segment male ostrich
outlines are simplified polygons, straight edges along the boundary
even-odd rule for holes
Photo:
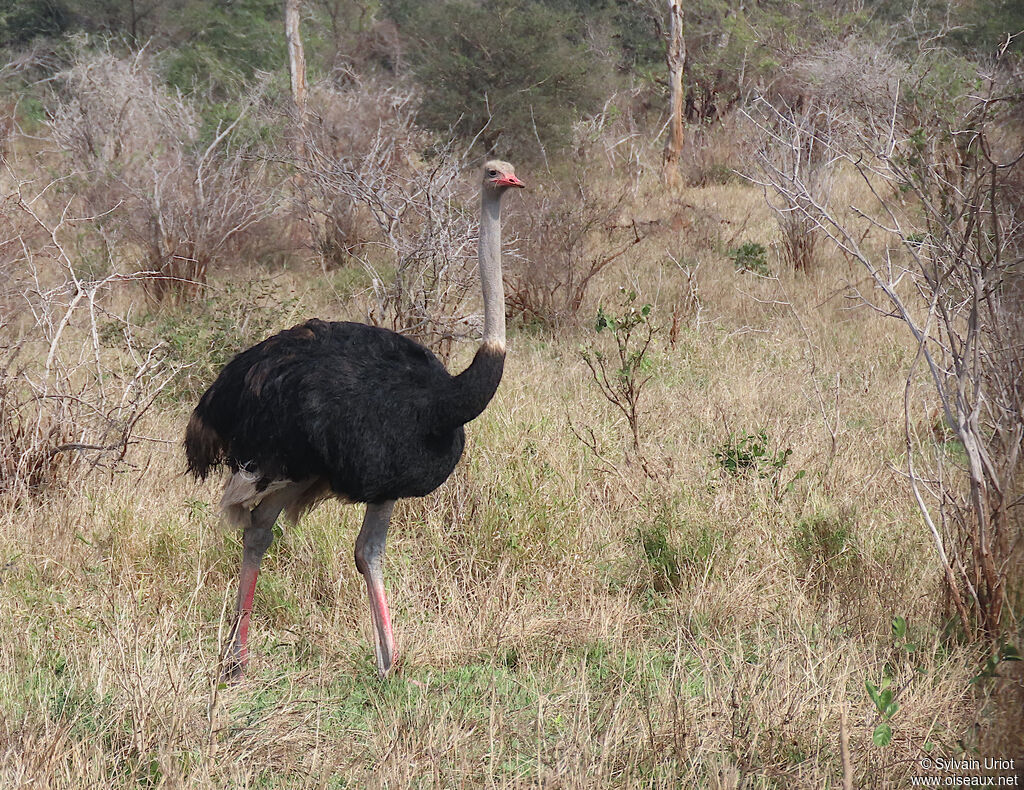
[[[245,530],[233,641],[225,674],[239,677],[247,666],[247,635],[260,561],[272,540],[272,527],[283,510],[293,522],[327,496],[367,504],[364,522],[355,543],[355,564],[366,581],[374,630],[377,667],[382,677],[392,668],[396,653],[382,576],[382,557],[394,503],[397,498],[428,495],[450,476],[464,449],[464,425],[481,414],[495,393],[502,375],[505,355],[505,317],[500,255],[500,204],[507,188],[524,186],[507,162],[489,161],[482,172],[479,266],[484,305],[484,340],[468,369],[453,377],[427,348],[392,331],[356,323],[311,320],[268,338],[232,359],[201,399],[189,421],[184,442],[189,470],[202,480],[220,463],[232,470],[220,503],[228,522]]]

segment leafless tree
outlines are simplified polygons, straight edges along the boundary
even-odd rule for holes
[[[760,183],[865,269],[875,290],[859,296],[884,314],[900,320],[918,346],[905,388],[905,427],[909,484],[935,545],[953,606],[966,634],[997,638],[1004,629],[1008,582],[1019,569],[1024,532],[1021,451],[1024,428],[1024,319],[1021,311],[1024,292],[1024,171],[1021,136],[1009,119],[1014,107],[998,62],[983,76],[984,90],[955,92],[955,84],[926,85],[930,70],[909,68],[903,84],[891,84],[885,113],[834,103],[822,107],[836,131],[825,140],[828,167],[857,174],[871,198],[867,204],[842,205],[837,194],[822,196],[803,172],[781,167],[771,156],[762,156]],[[759,121],[762,132],[783,146],[798,140],[804,129],[788,114],[777,110],[770,122]],[[932,384],[924,411],[917,404],[922,371]],[[927,98],[934,90],[943,91],[940,101]]]
[[[744,113],[762,133],[752,135],[758,142],[757,159],[770,162],[770,168],[806,186],[808,198],[796,192],[792,197],[797,201],[829,202],[837,173],[835,150],[858,145],[863,135],[862,119],[885,117],[891,108],[884,98],[893,96],[907,68],[880,48],[856,40],[830,46],[795,59],[786,67],[784,86],[776,89],[770,97],[755,97]],[[782,256],[796,271],[810,272],[814,266],[824,235],[809,217],[810,204],[798,206],[784,196],[781,200],[769,200],[777,216],[781,233]]]
[[[534,201],[520,215],[520,254],[511,256],[507,267],[508,303],[513,312],[522,315],[525,320],[554,328],[576,319],[594,279],[609,266],[628,259],[645,237],[636,223],[624,213],[629,197],[628,185],[617,190],[591,189],[582,177],[571,187],[555,187],[551,195]]]

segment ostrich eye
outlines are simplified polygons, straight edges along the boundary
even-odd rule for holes
[[[492,177],[496,176],[497,175],[497,171],[493,169],[492,169],[488,171],[488,175]]]

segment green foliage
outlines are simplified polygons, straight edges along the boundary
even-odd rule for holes
[[[38,37],[55,37],[64,32],[72,23],[72,17],[65,3],[48,0],[23,0],[22,2],[6,3],[0,9],[0,47],[18,47],[25,46]]]
[[[805,49],[809,43],[830,40],[846,35],[861,22],[858,13],[844,13],[834,7],[826,14],[816,4],[799,2],[782,4],[770,3],[743,4],[725,3],[720,0],[696,0],[684,6],[687,55],[685,82],[687,119],[692,123],[716,121],[741,101],[747,86],[779,72],[781,53],[793,53]],[[655,68],[650,76],[663,80],[663,69]],[[668,26],[663,18],[660,23],[663,30]]]
[[[791,449],[774,453],[769,452],[767,430],[761,430],[756,435],[744,431],[738,435],[731,433],[728,438],[713,455],[721,468],[734,476],[747,472],[755,472],[762,478],[768,477],[776,470],[784,469],[787,464]]]
[[[679,553],[669,542],[668,530],[663,520],[656,520],[653,524],[638,530],[638,538],[642,547],[647,563],[653,572],[655,579],[654,583],[655,589],[662,591],[666,588],[678,589],[682,585],[681,559]]]
[[[614,333],[628,333],[646,321],[653,307],[649,304],[644,304],[639,310],[630,305],[622,317],[617,317],[605,313],[603,308],[599,306],[598,314],[595,326],[597,332],[607,329]],[[631,304],[636,298],[635,292],[629,292],[626,301]]]
[[[287,53],[282,20],[282,4],[276,0],[235,0],[230,3],[190,3],[179,18],[181,45],[165,54],[165,77],[170,85],[188,93],[195,91],[209,94],[216,100],[239,96],[257,72],[270,72],[287,68]]]
[[[290,101],[290,89],[288,74],[282,71],[253,89],[252,95],[258,92],[260,96],[252,101],[247,97],[226,96],[222,101],[208,94],[204,97],[193,95],[194,104],[199,114],[200,125],[195,139],[194,148],[201,154],[222,131],[238,121],[231,133],[230,140],[231,147],[236,150],[242,150],[259,156],[269,149],[282,146],[288,121],[284,113],[260,112],[259,107],[279,107]],[[252,104],[258,109],[254,113]]]
[[[707,524],[693,524],[679,517],[671,506],[664,506],[652,520],[637,529],[637,540],[642,549],[645,562],[652,572],[654,589],[659,592],[682,589],[687,575],[706,579],[723,553],[730,551],[731,545],[724,531],[710,528]]]
[[[430,128],[443,131],[450,129],[469,139],[484,129],[480,138],[487,150],[515,150],[518,161],[532,150],[537,155],[537,138],[542,145],[558,148],[569,142],[572,124],[579,115],[597,108],[608,84],[601,85],[601,64],[581,44],[577,19],[533,0],[500,0],[486,4],[464,0],[449,0],[441,3],[393,5],[389,8],[403,31],[410,37],[416,74],[424,93],[419,120]]]
[[[934,52],[944,48],[983,57],[991,56],[1005,41],[1008,33],[1024,30],[1024,6],[1017,0],[972,0],[968,2],[950,3],[938,0],[872,0],[867,5],[877,35],[902,39],[901,49],[917,54],[922,33],[931,37],[928,51]],[[1018,53],[1024,50],[1024,41],[1018,36],[1010,42],[1009,51]],[[906,25],[910,30],[899,30]],[[939,36],[938,31],[947,31]]]
[[[910,126],[916,122],[918,128],[910,128],[907,139],[895,158],[898,162],[901,154],[913,168],[922,164],[933,146],[950,142],[951,131],[959,129],[965,110],[964,104],[981,90],[981,82],[977,65],[963,57],[940,49],[934,49],[922,54],[913,62],[909,78],[901,82],[900,109],[905,118],[904,123]]]
[[[946,13],[952,12],[955,18],[946,23],[950,28],[949,40],[963,51],[976,55],[991,55],[1005,44],[1009,44],[1008,51],[1019,55],[1024,52],[1024,39],[1018,32],[1024,30],[1024,5],[1018,0],[973,0],[969,3],[941,4],[942,11]],[[1017,34],[1008,43],[1007,34]]]
[[[198,18],[196,0],[134,0],[129,3],[122,0],[28,0],[24,2],[8,2],[0,12],[0,46],[22,47],[37,38],[56,38],[65,34],[79,31],[106,37],[112,36],[125,42],[141,42],[156,40],[159,46],[171,42],[177,37],[185,41],[194,30],[180,27],[181,19],[189,13]]]
[[[893,732],[890,720],[899,709],[899,705],[893,698],[892,679],[886,675],[878,686],[869,681],[865,681],[866,690],[878,713],[884,720],[873,729],[872,740],[876,746],[883,747],[889,745],[892,739]]]
[[[975,684],[984,679],[996,677],[999,665],[1004,662],[1022,662],[1022,656],[1018,648],[1004,640],[987,656],[979,672],[971,679],[971,683]]]
[[[797,554],[811,563],[831,564],[841,557],[849,548],[852,543],[852,520],[844,516],[834,517],[818,514],[798,521],[794,542]]]
[[[729,258],[733,261],[736,271],[743,272],[750,272],[767,277],[772,275],[767,262],[767,250],[764,245],[756,242],[746,242],[738,247],[728,251]]]
[[[894,699],[893,683],[899,671],[901,664],[906,664],[906,660],[920,651],[920,646],[910,638],[910,627],[906,618],[897,614],[891,621],[891,634],[893,653],[893,659],[887,661],[884,668],[882,680],[877,686],[870,681],[865,681],[865,686],[869,697],[882,721],[876,725],[872,733],[872,741],[876,746],[885,747],[891,743],[893,734],[891,719],[899,709],[899,705]],[[921,673],[925,671],[921,666],[914,664],[912,668],[914,673]],[[926,750],[933,748],[926,745]]]
[[[895,615],[891,622],[892,656],[885,664],[885,674],[890,677],[895,677],[902,667],[911,667],[914,672],[920,673],[925,671],[916,659],[922,652],[922,645],[911,636],[909,623],[906,618],[900,615]]]
[[[664,65],[665,47],[658,29],[658,22],[650,5],[636,2],[616,2],[611,15],[613,30],[613,35],[619,46],[623,63],[628,67],[641,69],[654,67],[659,69]]]
[[[792,549],[800,570],[805,578],[817,584],[823,594],[827,594],[835,582],[848,573],[859,569],[861,557],[854,534],[855,517],[853,511],[841,511],[837,514],[827,513],[814,513],[799,520],[794,530],[792,541]]]
[[[759,478],[771,480],[776,500],[793,490],[797,481],[807,475],[805,470],[798,470],[788,482],[782,483],[782,477],[792,453],[792,448],[774,450],[769,450],[769,438],[766,430],[762,430],[755,434],[743,431],[739,435],[731,433],[724,443],[714,452],[714,457],[720,468],[734,477],[749,473],[756,474]]]

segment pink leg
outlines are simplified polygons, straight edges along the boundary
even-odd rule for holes
[[[383,581],[379,571],[375,574],[367,574],[366,581],[371,610],[371,615],[375,634],[375,653],[379,672],[383,678],[392,667],[397,656]]]
[[[382,562],[387,533],[394,502],[390,501],[378,505],[368,504],[362,528],[356,541],[355,558],[358,570],[364,575],[370,602],[371,616],[374,629],[375,651],[378,670],[383,679],[393,667],[397,655],[383,581]]]
[[[244,674],[248,661],[247,638],[259,567],[248,563],[243,560],[240,576],[238,598],[236,606],[236,622],[235,633],[225,674],[231,677],[240,677]]]
[[[227,680],[235,680],[244,676],[248,661],[247,638],[260,562],[272,539],[272,526],[278,512],[262,513],[258,507],[253,513],[253,526],[243,532],[243,556],[241,566],[232,641],[222,672],[222,679]],[[267,515],[273,516],[270,522],[266,525]]]

